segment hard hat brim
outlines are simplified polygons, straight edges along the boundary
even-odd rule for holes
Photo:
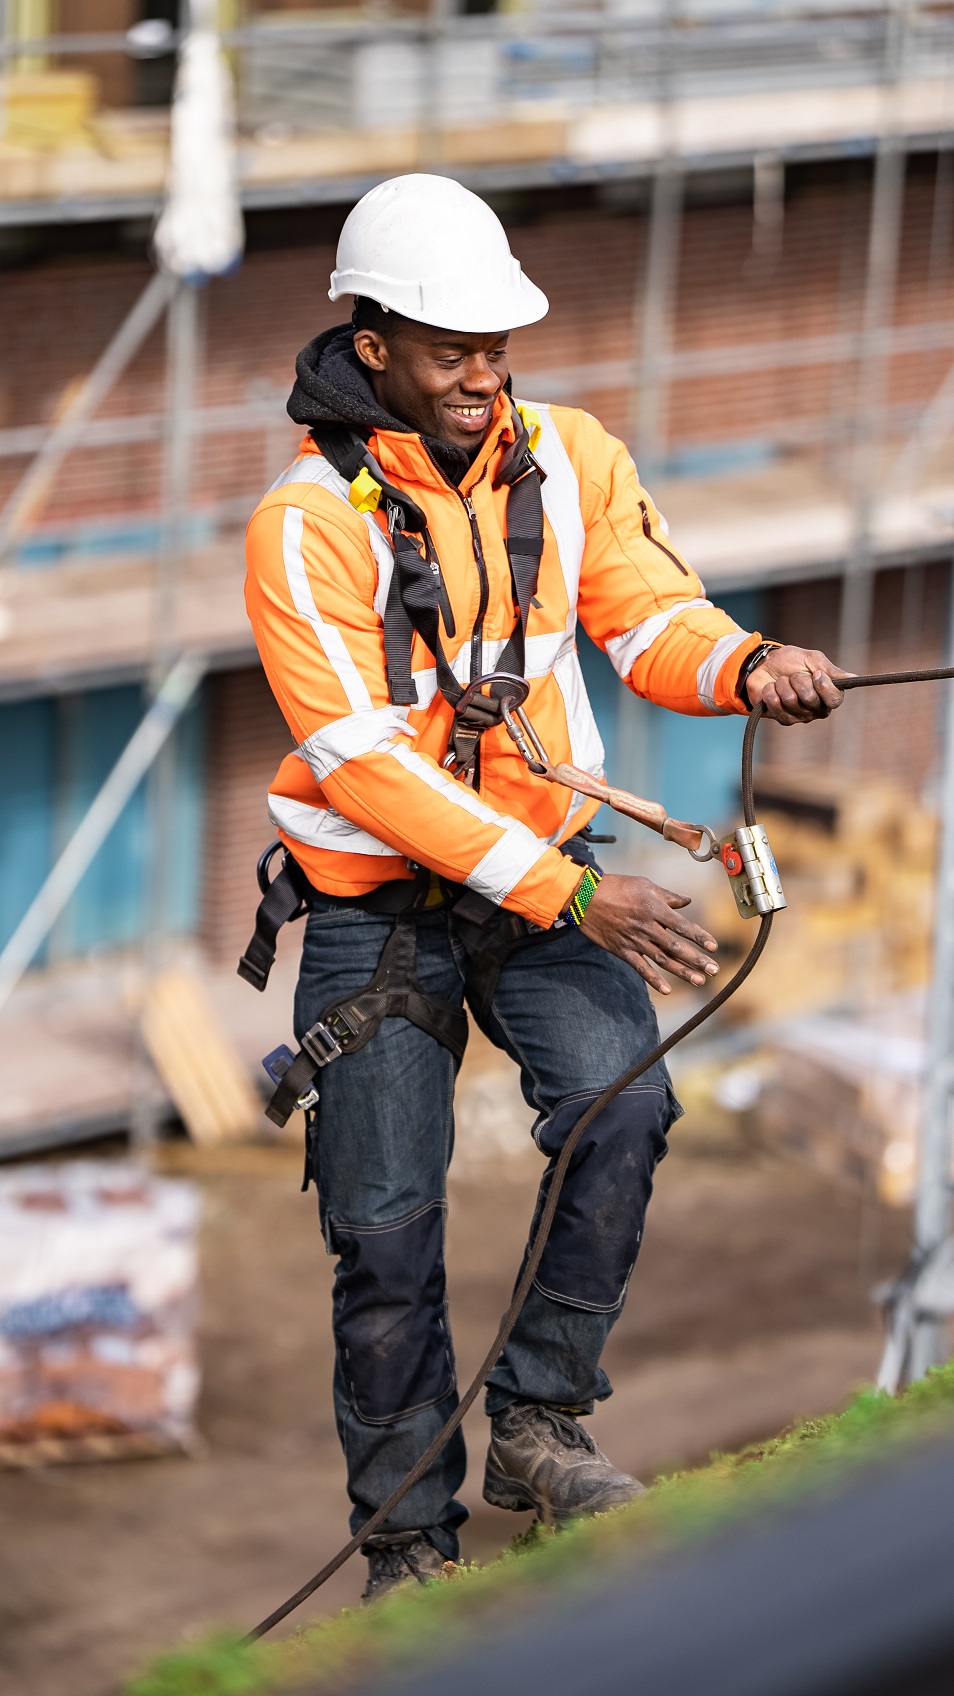
[[[332,301],[351,295],[369,298],[413,321],[458,333],[487,334],[512,330],[541,320],[550,309],[546,294],[520,272],[515,279],[499,286],[475,290],[470,279],[448,278],[412,284],[396,278],[350,270],[336,270],[332,275],[328,298]]]

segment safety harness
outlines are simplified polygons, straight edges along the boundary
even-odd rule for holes
[[[416,630],[435,659],[438,690],[456,711],[446,765],[468,784],[479,785],[479,747],[482,734],[501,717],[496,698],[460,684],[446,656],[441,637],[441,621],[449,638],[456,635],[455,620],[425,513],[406,493],[391,483],[357,432],[312,433],[320,451],[349,484],[349,501],[362,515],[376,512],[383,501],[394,564],[383,616],[386,665],[390,700],[393,705],[418,705],[417,686],[411,671],[412,638]],[[529,408],[526,417],[513,405],[515,438],[503,455],[494,478],[493,488],[508,487],[506,542],[517,620],[495,669],[520,676],[524,675],[526,628],[534,599],[543,549],[543,510],[541,486],[546,475],[533,456],[532,447],[541,426]],[[483,566],[480,538],[471,502],[461,495],[470,521],[475,558]],[[471,675],[482,672],[479,651]]]
[[[367,1045],[387,1017],[404,1017],[449,1049],[459,1063],[469,1034],[464,1010],[425,991],[415,977],[416,925],[429,902],[432,886],[430,872],[418,866],[414,881],[391,880],[364,896],[343,899],[340,904],[397,919],[372,980],[354,994],[329,1004],[303,1037],[296,1055],[284,1043],[265,1056],[263,1065],[276,1090],[264,1110],[271,1122],[284,1127],[295,1108],[312,1109],[318,1102],[317,1075],[328,1063]],[[502,966],[514,950],[539,940],[547,933],[517,914],[503,910],[478,893],[441,879],[437,892],[466,955],[465,997],[479,1023],[487,1018]],[[256,912],[255,931],[238,964],[238,976],[263,992],[276,954],[277,933],[284,923],[298,920],[311,906],[315,892],[291,854],[276,839],[258,861],[258,881],[264,895]],[[589,840],[613,840],[581,832],[569,846],[578,844],[588,859]],[[271,861],[281,851],[283,864],[269,882]]]
[[[393,705],[417,705],[419,695],[410,665],[415,630],[435,657],[438,688],[455,713],[446,764],[465,783],[479,786],[479,749],[483,732],[500,721],[506,692],[502,674],[523,678],[527,621],[535,593],[543,547],[542,470],[533,458],[531,444],[540,425],[531,413],[528,422],[514,406],[515,439],[500,460],[493,487],[507,486],[507,545],[516,613],[515,625],[497,664],[500,682],[479,676],[462,686],[447,660],[441,637],[441,621],[450,638],[456,634],[455,621],[425,513],[405,492],[391,483],[357,432],[313,433],[319,449],[349,485],[349,501],[362,516],[377,511],[383,500],[394,563],[383,619],[389,697]],[[357,993],[329,1005],[304,1036],[297,1055],[282,1044],[262,1062],[276,1089],[265,1110],[269,1120],[282,1127],[296,1107],[309,1109],[318,1102],[316,1078],[325,1065],[368,1044],[386,1017],[404,1017],[443,1044],[460,1062],[468,1035],[464,1010],[423,991],[415,976],[416,926],[430,894],[430,872],[416,867],[415,881],[395,880],[343,904],[397,917],[373,979]],[[540,935],[539,929],[468,889],[441,881],[440,890],[468,959],[466,995],[478,1019],[488,1012],[502,965],[512,950]],[[238,974],[261,992],[266,988],[280,926],[305,915],[315,892],[287,848],[278,874],[270,880],[270,865],[282,844],[276,840],[260,858],[257,873],[262,898],[256,914],[255,931],[239,963]],[[471,504],[465,500],[478,564],[483,564],[479,533]]]

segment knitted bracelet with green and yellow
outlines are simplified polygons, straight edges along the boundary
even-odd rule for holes
[[[564,922],[578,928],[582,923],[587,908],[604,874],[594,868],[587,866],[582,879],[569,905],[561,915]]]

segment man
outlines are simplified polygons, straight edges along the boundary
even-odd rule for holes
[[[516,1061],[549,1173],[565,1137],[595,1095],[658,1040],[647,985],[668,994],[666,974],[701,987],[717,970],[714,939],[685,915],[688,899],[635,876],[599,875],[585,831],[598,804],[530,774],[491,706],[461,714],[463,687],[493,670],[522,670],[530,685],[527,709],[550,754],[600,774],[603,755],[574,649],[577,616],[633,692],[683,713],[745,713],[757,700],[783,725],[826,716],[843,699],[821,652],[765,643],[706,601],[700,582],[674,548],[625,448],[580,410],[518,407],[509,397],[507,331],[543,318],[548,301],[523,274],[491,209],[453,181],[419,174],[382,184],[357,204],[343,227],[329,298],[354,297],[353,323],[322,334],[300,354],[289,413],[308,430],[298,458],[259,505],[248,530],[248,607],[265,670],[296,742],[269,794],[270,815],[313,890],[295,1008],[298,1039],[374,978],[396,926],[413,917],[415,986],[458,1018],[465,994],[486,1035]],[[328,1251],[338,1257],[334,1301],[335,1403],[356,1533],[404,1476],[457,1403],[441,1251],[458,1048],[418,1003],[418,1017],[385,1017],[369,1042],[322,1070],[320,1110],[309,1119],[308,1159]],[[611,1388],[599,1361],[635,1264],[655,1168],[679,1108],[662,1064],[599,1115],[574,1156],[535,1285],[486,1389],[491,1438],[483,1493],[490,1503],[559,1520],[628,1502],[642,1487],[610,1464],[579,1421]],[[369,1545],[368,1598],[457,1558],[465,1457],[459,1433]]]

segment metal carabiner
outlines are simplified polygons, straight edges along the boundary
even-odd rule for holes
[[[479,729],[485,729],[502,720],[513,737],[511,712],[518,709],[529,693],[529,684],[525,678],[512,674],[496,672],[479,676],[466,685],[454,707],[455,722],[466,721],[468,713],[472,711],[476,699],[481,698],[484,704],[477,714]],[[452,745],[442,761],[442,768],[446,770],[460,769],[461,763],[456,750]],[[529,753],[521,748],[522,755],[530,764]]]

